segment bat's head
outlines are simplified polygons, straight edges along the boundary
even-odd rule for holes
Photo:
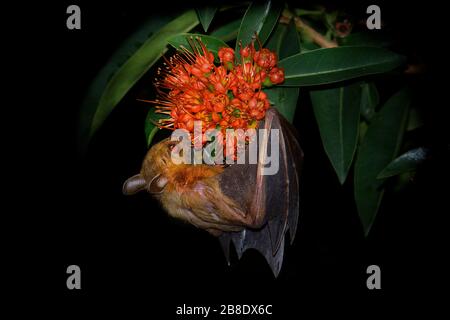
[[[141,191],[146,191],[154,195],[160,194],[164,189],[168,182],[167,176],[170,169],[173,165],[171,158],[171,150],[177,142],[166,139],[154,145],[148,152],[143,162],[140,173],[133,176],[126,180],[122,190],[124,195],[131,195]]]

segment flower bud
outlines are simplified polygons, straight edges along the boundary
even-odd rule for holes
[[[279,84],[283,82],[284,80],[284,70],[280,68],[273,68],[270,72],[269,74],[270,80],[273,84]]]
[[[231,48],[222,48],[218,51],[218,55],[221,63],[225,65],[227,65],[228,62],[233,63],[234,59],[234,50]]]

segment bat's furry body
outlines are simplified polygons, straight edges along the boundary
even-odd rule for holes
[[[275,275],[279,274],[283,258],[285,234],[289,228],[291,241],[294,239],[299,211],[299,197],[298,172],[303,155],[289,125],[275,109],[270,109],[260,126],[269,129],[280,128],[280,163],[279,172],[273,176],[261,174],[262,164],[236,164],[225,168],[218,165],[206,165],[174,164],[171,160],[171,147],[176,143],[167,139],[153,146],[146,156],[139,174],[132,177],[124,184],[124,194],[131,194],[145,189],[159,200],[169,215],[188,222],[218,237],[229,262],[229,243],[233,243],[239,258],[246,249],[254,248],[264,255]],[[270,145],[270,136],[265,143]]]

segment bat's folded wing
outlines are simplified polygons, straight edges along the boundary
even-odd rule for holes
[[[268,129],[266,134],[259,142],[258,152],[264,156],[259,160],[271,157],[272,163],[264,165],[264,161],[258,161],[258,164],[236,164],[226,168],[219,178],[219,183],[224,194],[240,204],[252,222],[239,232],[231,232],[223,233],[219,239],[229,263],[230,259],[230,244],[233,243],[239,259],[247,249],[256,249],[265,257],[275,276],[279,274],[283,260],[285,235],[289,229],[291,244],[295,236],[299,212],[299,176],[300,168],[303,157],[303,153],[295,136],[293,127],[274,109],[269,109],[266,114],[265,120],[261,122],[259,128]],[[278,159],[278,171],[274,174],[263,174],[264,167],[273,166]],[[278,144],[278,158],[276,153],[269,153],[277,149],[272,143],[272,134],[276,138],[277,131],[279,139],[273,140]],[[279,129],[274,131],[269,129]]]

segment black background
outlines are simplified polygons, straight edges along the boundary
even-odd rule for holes
[[[240,261],[228,266],[217,241],[206,233],[169,218],[147,194],[123,197],[120,189],[124,180],[138,171],[146,150],[143,124],[148,107],[135,101],[136,96],[152,95],[151,83],[144,80],[126,96],[95,137],[86,156],[81,158],[76,146],[78,111],[89,84],[119,44],[151,14],[164,14],[183,7],[181,3],[144,4],[127,1],[115,4],[83,1],[23,5],[10,10],[16,18],[9,25],[9,34],[13,35],[7,50],[18,59],[18,66],[11,81],[16,85],[12,106],[15,121],[5,121],[6,137],[11,148],[8,159],[17,170],[5,170],[13,204],[7,210],[16,228],[6,244],[14,256],[6,262],[19,274],[12,279],[19,294],[48,298],[44,304],[62,316],[76,314],[86,315],[90,307],[100,313],[141,312],[148,316],[158,313],[163,319],[175,317],[176,306],[184,304],[218,306],[222,304],[272,304],[275,315],[297,315],[313,308],[314,312],[333,311],[333,302],[339,302],[342,309],[353,310],[360,306],[376,311],[387,304],[396,306],[403,297],[408,301],[403,310],[420,307],[424,298],[442,286],[445,273],[442,261],[446,254],[442,229],[449,206],[442,207],[448,190],[447,166],[448,159],[445,121],[441,114],[442,102],[435,79],[439,58],[428,49],[439,45],[441,38],[435,31],[440,30],[436,16],[423,15],[421,4],[391,5],[380,3],[383,18],[389,21],[399,42],[399,52],[412,52],[429,66],[429,73],[409,80],[415,92],[415,102],[423,108],[426,115],[426,124],[421,134],[422,143],[434,149],[434,157],[420,169],[409,188],[394,195],[387,193],[371,234],[364,238],[352,197],[351,179],[341,188],[323,150],[318,130],[307,97],[301,97],[295,120],[305,154],[302,180],[300,221],[294,245],[286,248],[284,265],[277,280],[263,260],[256,252],[247,252]],[[366,287],[366,267],[372,264],[380,265],[382,272],[382,291],[369,291]],[[82,30],[66,30],[66,7],[78,3],[82,12]],[[70,291],[66,287],[66,267],[72,264],[80,265],[82,272],[82,289]],[[398,84],[395,78],[380,85],[392,93]],[[365,4],[344,4],[352,10],[365,12]]]

